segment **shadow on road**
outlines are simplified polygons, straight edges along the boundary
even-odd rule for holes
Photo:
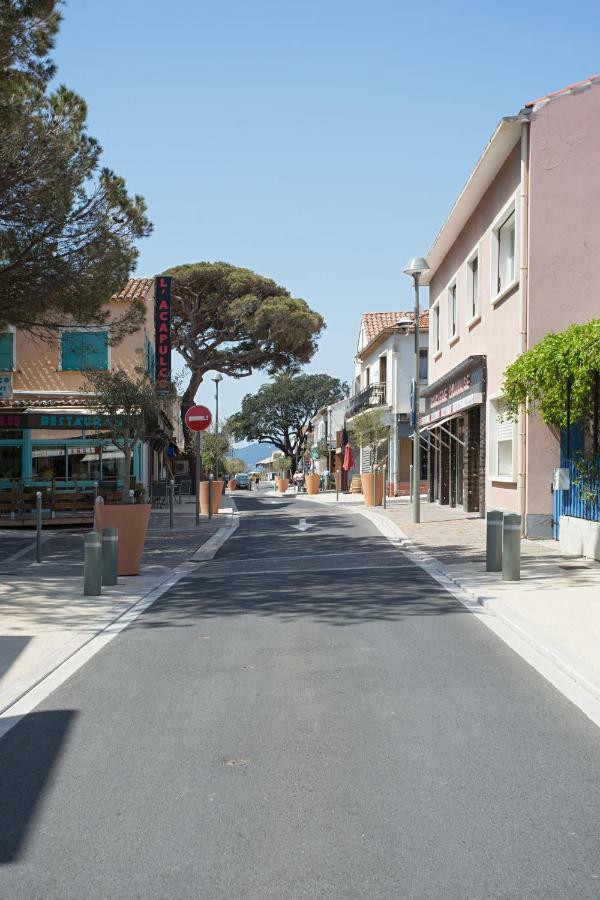
[[[11,863],[21,854],[27,835],[52,772],[55,768],[76,715],[73,710],[64,709],[44,712],[33,712],[20,722],[0,740],[0,864]]]

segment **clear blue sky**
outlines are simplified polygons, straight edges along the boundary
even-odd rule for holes
[[[131,191],[144,195],[156,230],[141,246],[138,275],[152,275],[176,263],[222,259],[272,277],[324,314],[328,325],[311,369],[350,379],[361,312],[411,308],[410,284],[401,272],[408,257],[425,253],[500,117],[517,113],[525,102],[600,71],[600,4],[596,2],[440,2],[418,3],[343,0],[101,0],[70,0],[55,54],[60,80],[81,93],[88,102],[90,132],[102,142],[105,162],[126,178]],[[222,411],[235,412],[244,393],[255,390],[266,375],[221,384]],[[213,384],[200,389],[199,400],[212,404]]]

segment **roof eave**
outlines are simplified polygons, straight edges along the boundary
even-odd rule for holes
[[[430,267],[422,276],[421,283],[426,286],[430,284],[439,267],[493,181],[519,140],[523,115],[504,118],[500,121],[436,237],[427,255],[427,259]]]

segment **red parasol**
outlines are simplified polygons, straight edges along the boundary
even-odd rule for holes
[[[355,463],[350,445],[348,443],[345,448],[344,458],[343,463],[343,470],[348,471],[354,467]]]

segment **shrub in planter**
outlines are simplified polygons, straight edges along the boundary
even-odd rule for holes
[[[390,431],[389,425],[385,423],[383,410],[377,409],[372,409],[359,414],[352,422],[351,429],[356,441],[362,449],[370,451],[370,456],[374,470],[369,473],[361,473],[361,478],[363,494],[366,506],[378,506],[382,504],[383,496],[383,473],[374,468],[384,460],[378,460],[379,448],[387,442]]]

